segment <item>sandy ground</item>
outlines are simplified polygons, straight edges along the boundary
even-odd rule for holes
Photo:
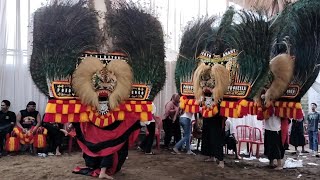
[[[229,155],[225,156],[225,169],[218,168],[216,164],[212,162],[203,162],[204,157],[200,155],[195,156],[182,154],[180,155],[174,155],[165,150],[155,151],[157,155],[145,155],[135,150],[130,150],[128,159],[125,163],[122,170],[115,175],[115,179],[120,180],[188,180],[235,179],[296,179],[301,174],[300,179],[319,179],[320,175],[320,171],[319,166],[315,166],[307,165],[307,162],[313,162],[320,165],[320,158],[311,157],[310,155],[298,157],[303,160],[304,164],[304,168],[288,169],[280,171],[273,170],[266,167],[267,163],[263,163],[256,160],[249,161],[245,160],[235,161],[233,156]],[[75,179],[79,180],[86,179],[97,179],[71,173],[72,169],[78,165],[85,165],[80,152],[73,152],[71,155],[65,154],[59,157],[55,156],[44,157],[39,157],[28,155],[7,156],[0,158],[0,179],[6,180],[37,179]],[[290,155],[290,157],[297,157],[296,155]]]

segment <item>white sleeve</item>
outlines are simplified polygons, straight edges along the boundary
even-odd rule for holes
[[[231,132],[231,124],[230,120],[226,120],[225,123],[225,128],[226,130],[230,130]]]
[[[155,114],[156,112],[156,107],[154,103],[152,101],[152,114]]]

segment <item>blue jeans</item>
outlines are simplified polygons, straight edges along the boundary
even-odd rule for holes
[[[318,151],[318,132],[316,131],[310,131],[308,132],[309,138],[309,145],[310,149],[314,151]]]
[[[180,117],[180,120],[179,121],[181,126],[182,126],[184,133],[183,132],[183,137],[180,141],[176,143],[175,148],[179,149],[184,145],[182,144],[186,143],[186,150],[189,151],[190,149],[190,144],[191,128],[191,119],[184,117]]]

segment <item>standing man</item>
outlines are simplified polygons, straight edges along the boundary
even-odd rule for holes
[[[312,151],[313,156],[318,156],[318,125],[320,117],[319,113],[316,111],[317,105],[316,103],[311,103],[311,106],[312,112],[308,114],[307,119],[308,123],[308,127],[309,143],[310,148]]]
[[[0,156],[2,155],[3,151],[4,141],[7,133],[9,133],[12,131],[16,121],[16,116],[14,112],[8,110],[11,104],[10,101],[6,100],[3,100],[1,103],[0,120]]]

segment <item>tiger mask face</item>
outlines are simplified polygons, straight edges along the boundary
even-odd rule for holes
[[[100,114],[104,114],[108,113],[110,109],[116,108],[119,104],[122,101],[129,97],[131,89],[132,80],[133,76],[131,68],[125,61],[119,60],[114,60],[109,63],[105,65],[97,58],[92,57],[88,57],[81,62],[76,70],[73,75],[72,84],[73,88],[83,103],[93,106],[97,108]]]
[[[205,105],[207,106],[211,106],[220,102],[230,83],[229,76],[229,72],[224,66],[219,64],[215,64],[211,66],[201,62],[197,68],[193,76],[193,80],[194,90],[195,97],[198,101],[205,100]]]

